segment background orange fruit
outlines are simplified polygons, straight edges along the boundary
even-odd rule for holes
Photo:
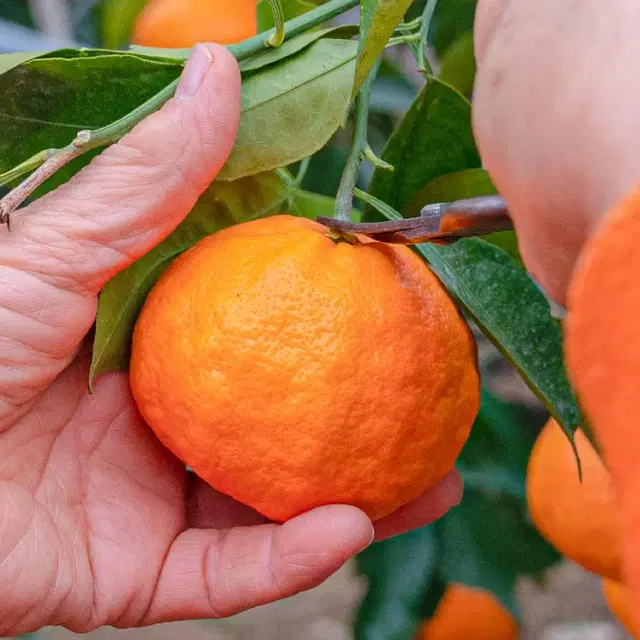
[[[539,435],[533,448],[527,471],[527,493],[528,505],[535,525],[545,538],[562,553],[589,570],[604,576],[619,579],[621,571],[620,531],[611,478],[597,453],[581,431],[576,431],[575,440],[582,467],[582,483],[580,481],[577,463],[569,440],[554,420],[549,420]]]
[[[462,585],[448,585],[433,617],[424,623],[418,636],[418,640],[516,640],[518,636],[518,627],[513,617],[490,592]]]
[[[629,633],[635,637],[640,637],[633,630],[633,623],[631,610],[632,606],[631,593],[629,588],[624,583],[609,579],[603,579],[602,586],[607,604],[612,614],[625,629]]]
[[[134,44],[152,47],[167,48],[190,47],[199,42],[214,42],[220,44],[234,44],[257,34],[256,10],[257,0],[151,0],[143,9],[134,26],[132,38]]]
[[[134,331],[131,365],[131,387],[141,412],[163,443],[210,485],[259,511],[269,518],[280,522],[324,503],[355,504],[376,520],[423,493],[450,470],[468,435],[479,406],[479,382],[475,345],[466,323],[438,279],[411,250],[365,240],[354,245],[330,240],[324,227],[312,221],[283,215],[234,226],[206,238],[172,264],[149,295]]]

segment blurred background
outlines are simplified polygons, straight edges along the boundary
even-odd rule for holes
[[[432,617],[446,588],[456,583],[482,585],[517,624],[517,636],[527,640],[620,640],[629,637],[613,619],[603,597],[599,578],[558,555],[531,527],[524,496],[526,464],[533,440],[549,416],[505,360],[477,331],[484,392],[483,410],[459,464],[468,488],[464,503],[441,523],[373,547],[313,591],[226,620],[167,624],[134,631],[103,629],[86,635],[96,640],[185,638],[191,640],[405,640],[415,637],[415,619]],[[86,47],[125,49],[131,41],[148,46],[173,46],[174,40],[147,16],[145,28],[141,28],[142,12],[149,11],[148,0],[0,0],[0,53]],[[435,74],[471,98],[475,71],[472,27],[476,0],[428,0],[433,11],[429,31],[427,59]],[[424,81],[409,47],[396,47],[386,55],[373,90],[369,139],[374,151],[380,152],[395,125],[410,105]],[[310,191],[334,197],[342,173],[350,138],[348,130],[338,132],[330,144],[312,158],[302,186]],[[204,0],[151,0],[151,4],[170,3],[179,15],[175,30],[184,29],[182,46],[191,46],[189,25],[203,22],[198,12]],[[508,637],[490,631],[492,612],[481,613],[469,632],[457,635],[425,636],[425,640]],[[260,31],[271,25],[268,7],[264,0],[256,7],[257,22],[249,28]],[[314,7],[310,0],[284,0],[287,18]],[[71,639],[73,633],[51,628],[29,637],[51,640]],[[423,15],[426,0],[417,0],[406,20]],[[229,14],[237,0],[210,0]],[[365,188],[370,178],[370,169],[364,164],[358,185]],[[357,22],[357,11],[341,17],[339,22]],[[210,39],[219,41],[213,24]],[[454,614],[464,618],[464,606]]]

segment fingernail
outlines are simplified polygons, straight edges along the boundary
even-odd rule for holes
[[[213,57],[209,49],[204,44],[198,44],[193,47],[192,52],[183,71],[180,81],[175,93],[175,98],[181,100],[187,100],[193,97],[198,91],[209,69],[213,62]]]

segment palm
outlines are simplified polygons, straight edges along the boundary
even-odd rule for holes
[[[5,515],[0,544],[0,632],[58,623],[80,631],[107,623],[125,627],[140,624],[149,610],[167,552],[178,535],[189,525],[245,524],[262,520],[259,515],[192,482],[190,507],[187,511],[187,474],[183,465],[166,451],[140,419],[130,395],[126,375],[110,375],[99,381],[93,395],[86,394],[87,362],[83,357],[70,366],[35,404],[3,435],[2,450],[5,460],[0,488],[0,504]],[[203,509],[202,502],[217,502],[218,510]],[[24,581],[23,575],[38,575],[38,581]]]
[[[2,453],[10,462],[12,473],[4,466],[0,500],[5,517],[3,534],[0,540],[0,619],[5,631],[18,627],[36,628],[46,623],[63,624],[80,629],[107,623],[135,624],[145,616],[165,553],[173,540],[185,524],[185,470],[155,442],[139,419],[128,395],[126,379],[115,375],[99,384],[94,396],[86,396],[86,367],[78,363],[72,365],[22,419],[4,434]],[[20,580],[23,575],[38,575],[38,581]]]

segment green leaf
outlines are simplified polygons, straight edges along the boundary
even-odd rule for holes
[[[327,196],[298,189],[295,189],[292,200],[292,206],[288,211],[300,217],[305,217],[314,220],[319,216],[332,217],[334,213],[335,199]],[[351,221],[359,221],[362,216],[361,212],[354,208],[351,217]]]
[[[237,223],[260,216],[271,203],[286,198],[286,185],[272,172],[229,183],[216,182],[203,194],[191,212],[170,236],[144,256],[109,281],[100,293],[90,375],[91,382],[101,374],[111,371],[124,371],[128,369],[130,343],[136,319],[149,292],[162,273],[175,257],[209,234]]]
[[[136,20],[143,7],[147,4],[148,0],[104,0],[102,7],[102,35],[104,43],[106,47],[116,49],[128,42]]]
[[[58,52],[65,57],[43,57],[30,60],[0,76],[0,94],[4,97],[0,103],[0,175],[43,150],[67,145],[79,130],[104,126],[125,115],[179,76],[182,64],[148,59],[126,53],[112,53],[86,56],[81,53],[76,57],[66,57],[70,51]]]
[[[239,134],[233,153],[219,176],[221,180],[231,180],[291,164],[311,155],[321,148],[344,122],[348,113],[357,47],[356,41],[336,39],[323,39],[317,41],[302,51],[280,63],[265,68],[248,76],[242,84],[242,115]]]
[[[392,173],[380,170],[375,171],[369,189],[370,193],[400,212],[426,183],[435,178],[459,170],[480,167],[481,162],[476,148],[471,125],[470,103],[457,91],[435,79],[429,79],[424,86],[390,138],[382,153],[382,159],[398,169]]]
[[[433,179],[417,192],[415,196],[408,202],[403,211],[403,217],[412,217],[420,215],[420,211],[425,205],[438,202],[448,202],[460,199],[496,194],[496,190],[487,172],[481,168],[453,172]],[[523,266],[516,235],[514,231],[507,231],[486,235],[483,239],[503,249],[514,261]]]
[[[412,3],[412,0],[361,0],[361,35],[355,81],[352,95],[355,95],[378,59],[383,52],[389,39]]]
[[[438,77],[441,81],[451,85],[463,94],[468,96],[471,94],[474,84],[476,72],[476,65],[474,49],[473,31],[468,31],[457,38],[444,53],[441,60],[440,72]]]
[[[346,25],[342,26],[326,28],[305,32],[300,35],[285,41],[282,45],[276,48],[269,49],[246,60],[239,64],[243,74],[261,69],[291,56],[306,48],[311,44],[322,38],[329,37],[341,39],[348,39],[358,34],[358,27],[355,25]]]
[[[455,464],[462,475],[466,489],[474,488],[485,492],[506,494],[526,502],[525,488],[527,463],[538,431],[534,426],[539,420],[538,412],[500,400],[487,391],[483,390],[480,410],[472,428],[471,434]]]
[[[104,126],[125,115],[178,77],[182,69],[181,61],[146,58],[139,54],[113,52],[88,55],[81,51],[77,57],[48,57],[32,60],[0,76],[0,91],[3,95],[0,113],[0,176],[41,151],[68,144],[79,130]],[[239,135],[233,152],[219,179],[231,181],[290,164],[310,155],[322,147],[344,121],[348,112],[357,46],[356,41],[328,38],[319,40],[287,59],[258,70],[244,80],[242,88],[242,115]],[[89,161],[81,157],[72,167],[77,171]],[[73,55],[74,51],[65,51],[64,56]]]
[[[373,545],[357,556],[358,569],[368,581],[368,592],[359,609],[355,624],[355,640],[414,640],[421,617],[424,594],[434,575],[438,561],[438,549],[433,527],[426,527]]]
[[[285,21],[290,20],[309,11],[317,6],[316,3],[306,0],[281,0],[282,7]],[[269,0],[260,0],[257,5],[257,20],[258,32],[260,33],[272,28],[275,26],[271,9],[270,10]]]
[[[485,334],[514,366],[532,391],[558,421],[569,436],[579,427],[582,419],[575,395],[567,379],[563,363],[562,332],[561,326],[551,315],[547,299],[525,271],[515,263],[499,248],[479,239],[466,239],[449,246],[421,244],[417,248],[449,291]]]
[[[14,22],[27,27],[33,27],[33,23],[28,4],[22,0],[3,0],[0,4],[0,18],[1,18],[10,22]]]
[[[482,167],[457,171],[436,177],[428,182],[421,188],[415,194],[402,210],[402,216],[407,217],[419,216],[421,209],[427,204],[439,202],[448,202],[471,197],[490,195],[494,195],[496,190],[488,173]]]
[[[477,0],[439,0],[432,20],[428,40],[440,56],[461,34],[474,30],[473,29]]]

